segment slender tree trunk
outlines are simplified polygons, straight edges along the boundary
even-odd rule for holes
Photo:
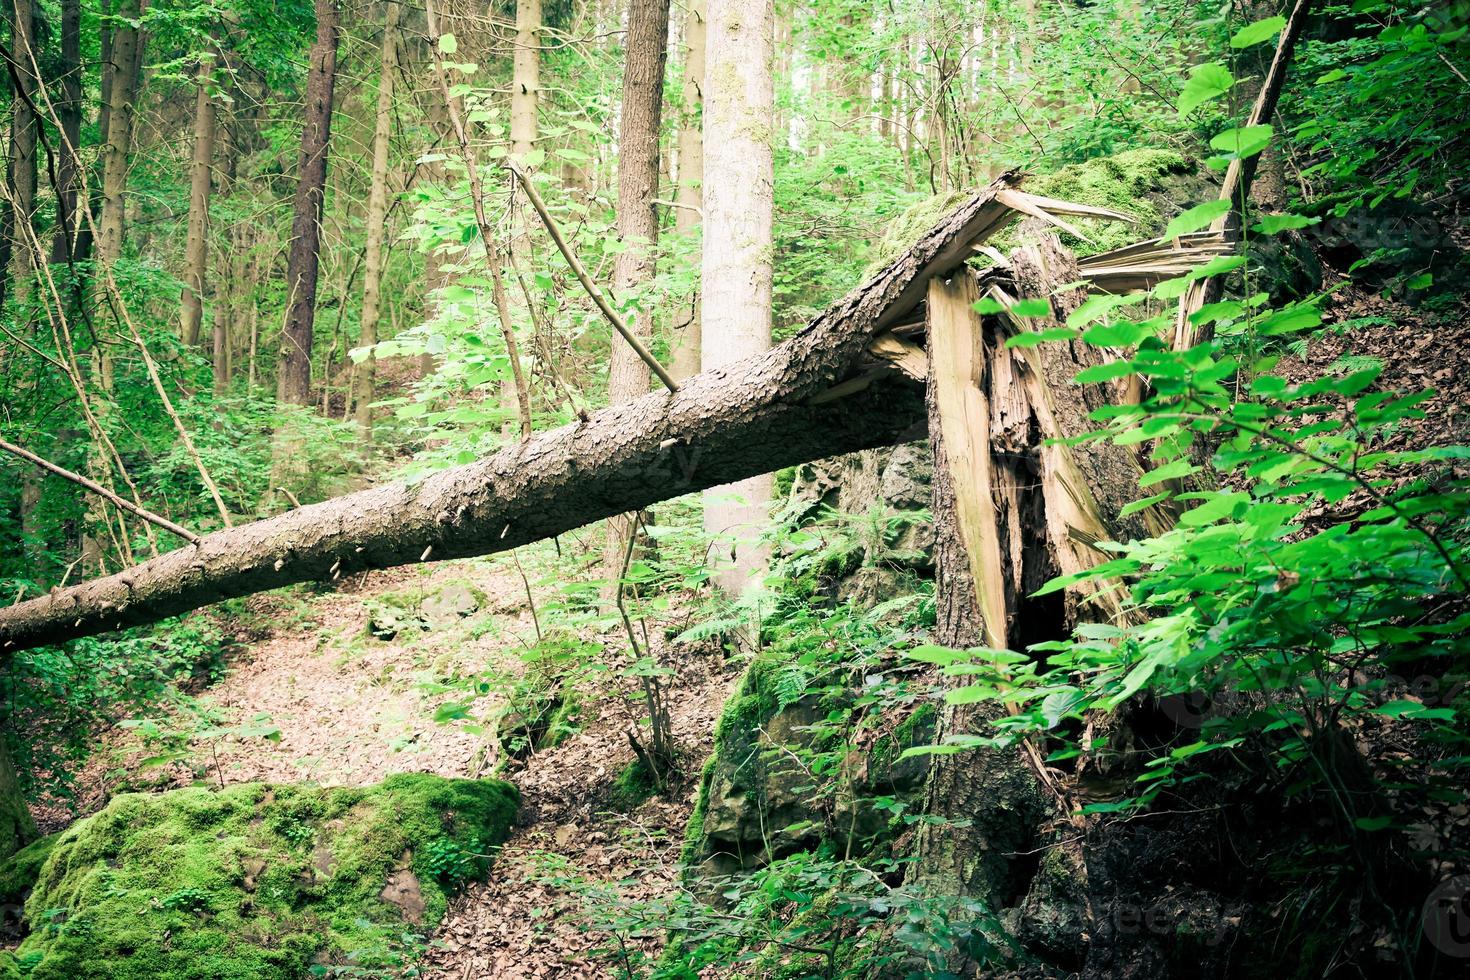
[[[12,105],[9,169],[9,194],[13,211],[10,269],[0,270],[0,274],[9,274],[15,286],[15,294],[23,303],[29,295],[37,255],[29,243],[37,202],[37,119],[30,107],[35,98],[37,89],[35,69],[41,54],[36,45],[36,13],[34,0],[14,0],[11,11],[14,70],[20,84]]]
[[[364,268],[363,302],[360,320],[359,346],[369,348],[377,343],[381,308],[380,290],[384,272],[384,244],[388,194],[390,141],[392,127],[393,87],[397,58],[397,29],[400,8],[396,0],[390,0],[387,6],[381,49],[381,60],[373,145],[373,159],[367,217],[367,235]],[[375,357],[370,351],[355,369],[353,394],[354,416],[366,442],[372,439],[372,403],[374,395]]]
[[[60,125],[60,143],[56,159],[57,182],[57,213],[51,260],[55,264],[64,264],[70,259],[85,258],[78,253],[79,227],[78,187],[83,77],[80,57],[80,0],[63,0],[60,37],[61,73],[59,93],[55,106]]]
[[[772,309],[773,126],[774,90],[772,73],[774,22],[773,0],[710,0],[708,7],[706,87],[704,93],[704,230],[701,279],[703,300],[702,367],[708,371],[770,347]],[[765,474],[705,494],[705,528],[708,533],[733,540],[733,547],[718,549],[734,559],[714,577],[727,591],[740,592],[764,563],[764,553],[750,541],[764,524],[772,486],[771,476]]]
[[[512,69],[511,114],[510,123],[511,155],[516,162],[523,163],[527,154],[533,151],[538,129],[538,110],[540,35],[542,14],[542,0],[516,0],[516,34]]]
[[[203,308],[204,283],[208,256],[207,239],[216,121],[216,108],[211,90],[213,86],[213,57],[204,56],[197,69],[197,90],[190,181],[190,202],[187,227],[184,279],[181,300],[182,311],[181,337],[185,347],[194,348],[199,342]]]
[[[293,208],[292,241],[286,276],[291,305],[282,335],[277,396],[280,402],[301,405],[310,404],[310,379],[321,226],[325,195],[339,31],[337,0],[315,0],[317,34],[311,50],[298,167],[298,179]]]
[[[659,182],[659,145],[670,0],[632,0],[629,6],[619,144],[617,230],[624,249],[615,258],[613,295],[623,304],[635,299],[653,277],[659,219],[654,202]],[[610,404],[628,402],[649,392],[650,368],[620,336],[612,336],[608,391]],[[633,533],[633,517],[624,515],[608,520],[604,552],[604,575],[610,596],[615,591],[629,535]],[[652,336],[652,304],[645,303],[628,317],[633,334],[646,343]]]
[[[140,20],[146,8],[146,0],[126,0],[119,13],[123,19],[114,26],[111,36],[111,69],[108,73],[105,140],[102,152],[102,205],[96,247],[98,264],[109,269],[122,254],[126,200],[126,184],[145,39],[142,29],[128,22]]]
[[[209,90],[213,87],[213,57],[205,56],[198,63],[198,92],[194,98],[194,156],[190,164],[190,189],[188,193],[188,237],[184,247],[184,289],[180,298],[182,310],[181,334],[185,347],[197,347],[201,321],[204,316],[204,273],[209,262],[209,194],[213,176],[210,172],[215,154],[215,100]]]
[[[94,306],[99,312],[107,308],[107,277],[123,251],[128,165],[146,36],[139,23],[146,9],[146,0],[126,0],[118,11],[121,19],[111,27],[104,45],[110,57],[104,72],[104,99],[101,122],[104,140],[100,155],[101,185],[100,217],[95,242],[97,272],[91,287]],[[106,547],[101,535],[108,522],[107,508],[99,499],[89,500],[82,543],[83,569],[94,574],[102,569]],[[96,402],[99,416],[107,415],[113,389],[113,363],[108,347],[99,344],[92,348],[90,363],[93,379],[104,395]],[[102,445],[95,446],[88,463],[89,475],[102,485],[108,484],[110,464]],[[105,323],[105,318],[97,317],[94,322]]]
[[[517,0],[515,45],[512,57],[511,115],[510,121],[511,159],[524,167],[528,155],[534,150],[538,131],[540,40],[542,13],[542,0]],[[504,432],[508,438],[519,408],[514,376],[501,381],[500,400],[505,419]],[[516,229],[511,242],[512,261],[519,269],[530,266],[529,240],[523,220]]]
[[[701,225],[701,210],[703,165],[702,116],[702,95],[705,71],[705,0],[692,0],[688,5],[684,24],[685,60],[682,113],[678,135],[678,184],[675,196],[676,209],[675,230],[681,236],[696,236]],[[673,343],[671,373],[678,382],[699,372],[701,356],[701,296],[697,291],[689,307],[686,321],[676,326]]]

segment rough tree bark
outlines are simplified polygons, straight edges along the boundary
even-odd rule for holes
[[[146,37],[141,27],[133,26],[146,12],[146,0],[125,0],[111,32],[111,68],[108,72],[105,139],[101,154],[102,179],[101,184],[102,203],[95,257],[101,266],[110,267],[121,255],[124,230],[128,161],[133,135],[136,102]]]
[[[622,304],[638,294],[653,277],[659,218],[655,207],[659,179],[660,137],[670,0],[633,0],[629,6],[619,140],[617,232],[624,249],[615,257],[613,295]],[[609,404],[628,402],[649,392],[650,368],[626,341],[615,334],[611,338],[608,390]],[[633,519],[624,514],[608,520],[604,545],[604,578],[611,583],[618,578],[628,537],[633,531]],[[630,318],[630,330],[646,344],[652,337],[652,306],[646,302]],[[609,585],[609,597],[616,589]]]
[[[525,158],[534,148],[538,123],[539,58],[542,5],[541,0],[516,0],[516,33],[512,67],[511,115],[510,120],[511,157],[519,164],[524,165]]]
[[[371,184],[367,216],[367,234],[364,264],[363,304],[360,319],[359,346],[369,348],[376,343],[381,312],[381,286],[384,270],[384,246],[388,193],[389,164],[394,76],[397,69],[397,31],[400,8],[398,2],[388,2],[381,48],[381,58],[374,133]],[[353,403],[355,420],[366,442],[372,439],[372,403],[374,395],[375,357],[370,350],[354,371]]]
[[[212,179],[211,169],[216,129],[216,107],[211,90],[213,86],[213,56],[204,55],[197,68],[197,88],[190,179],[190,199],[187,228],[183,285],[181,293],[181,337],[185,347],[194,348],[199,342],[203,308],[204,283],[208,253],[207,243],[208,217]]]
[[[37,202],[37,119],[30,107],[36,95],[36,64],[40,57],[35,42],[36,15],[34,0],[14,0],[11,10],[13,70],[19,90],[12,102],[8,194],[13,224],[10,269],[0,269],[0,275],[10,275],[15,286],[15,295],[24,302],[30,291],[30,283],[35,264],[35,254],[29,243]]]
[[[886,269],[778,347],[692,378],[673,395],[660,391],[598,413],[588,421],[543,433],[483,461],[441,473],[414,485],[386,485],[206,536],[198,546],[183,548],[116,574],[0,609],[0,657],[25,648],[157,620],[233,596],[370,569],[500,551],[666,499],[820,457],[911,440],[924,419],[921,396],[909,376],[866,354],[866,349],[923,303],[928,278],[960,268],[974,243],[1009,223],[1016,213],[996,199],[1008,185],[1004,177],[933,228]]]
[[[51,260],[55,265],[85,258],[79,252],[79,216],[78,197],[82,103],[82,70],[80,57],[80,0],[63,0],[60,36],[60,65],[59,94],[54,103],[60,131],[60,145],[56,161],[56,187],[57,213]]]
[[[771,339],[773,219],[773,84],[774,5],[772,0],[711,0],[708,9],[704,135],[703,216],[705,225],[701,280],[703,305],[702,366],[706,372],[768,347]],[[734,542],[728,549],[718,548],[733,559],[714,576],[726,591],[740,593],[765,562],[761,550],[749,541],[765,519],[772,483],[769,473],[717,489],[705,496],[705,532]]]
[[[339,31],[337,0],[315,0],[317,34],[310,52],[303,127],[298,161],[298,180],[293,207],[292,243],[287,266],[287,287],[291,305],[282,334],[277,397],[280,402],[302,405],[310,404],[310,377],[320,238],[320,228],[325,194]]]
[[[685,60],[681,116],[677,139],[678,185],[675,194],[675,232],[681,236],[693,236],[700,227],[703,171],[702,108],[705,67],[705,0],[692,0],[688,3],[684,25]],[[701,360],[702,296],[697,292],[690,302],[686,318],[676,325],[672,345],[671,373],[677,382],[699,373]]]

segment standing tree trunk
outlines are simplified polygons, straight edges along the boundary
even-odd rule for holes
[[[293,207],[292,240],[287,269],[290,308],[281,338],[278,401],[305,406],[310,403],[310,377],[321,224],[324,205],[339,30],[337,0],[315,0],[317,34],[311,50],[298,167],[298,180]]]
[[[515,163],[525,168],[527,157],[534,149],[538,131],[540,40],[542,0],[516,0],[516,31],[512,61],[510,136],[510,156]],[[504,431],[508,437],[512,419],[518,415],[518,394],[513,376],[501,381],[500,398],[505,420]],[[529,268],[530,262],[529,241],[524,222],[520,221],[514,231],[510,245],[512,262],[519,269]]]
[[[198,346],[202,319],[204,286],[208,253],[207,244],[208,216],[212,177],[211,169],[216,123],[216,109],[211,90],[213,85],[212,56],[201,57],[197,70],[197,87],[193,145],[190,180],[190,201],[188,217],[184,277],[181,299],[181,338],[187,348]]]
[[[524,165],[525,156],[533,150],[538,128],[539,59],[542,0],[516,0],[516,36],[513,56],[510,131],[512,160]]]
[[[111,33],[111,69],[109,73],[105,139],[102,154],[102,204],[96,256],[99,266],[110,268],[121,255],[124,230],[126,182],[145,39],[142,29],[132,25],[141,18],[146,8],[146,0],[127,0]]]
[[[125,219],[128,166],[146,36],[140,25],[148,0],[125,0],[116,23],[112,24],[104,44],[109,56],[104,73],[104,99],[100,119],[104,142],[100,154],[101,202],[95,249],[96,270],[91,287],[94,306],[99,312],[107,308],[108,293],[106,281],[122,252]],[[86,528],[82,538],[82,563],[85,570],[96,574],[103,566],[105,547],[102,529],[108,525],[108,512],[101,499],[93,498],[87,503]],[[106,345],[98,344],[91,349],[91,370],[104,396],[97,401],[98,415],[105,416],[109,409],[113,387],[113,361]],[[109,484],[111,463],[103,445],[95,445],[88,462],[89,475],[103,485]]]
[[[701,189],[703,173],[702,107],[705,67],[705,0],[690,0],[684,24],[685,59],[682,114],[678,136],[678,184],[675,195],[675,231],[682,236],[694,236],[701,225]],[[697,291],[688,309],[687,320],[676,327],[673,342],[671,374],[678,382],[699,372],[701,359],[701,296]]]
[[[28,295],[36,257],[30,239],[36,207],[37,189],[36,149],[37,143],[37,119],[31,107],[36,95],[36,66],[41,55],[35,45],[35,8],[33,0],[14,0],[12,7],[12,41],[13,71],[19,85],[12,103],[9,168],[9,195],[12,208],[12,245],[9,259],[10,269],[0,269],[0,275],[9,274],[15,285],[15,293],[23,302]]]
[[[61,70],[59,98],[54,101],[59,122],[60,140],[56,163],[56,185],[57,212],[51,262],[59,265],[85,257],[79,253],[79,228],[78,187],[83,78],[80,56],[80,0],[63,0],[60,38]]]
[[[629,8],[619,143],[617,230],[624,249],[615,257],[613,294],[623,305],[634,299],[653,277],[659,218],[654,204],[659,181],[659,141],[670,0],[632,0]],[[610,405],[631,401],[649,392],[650,367],[616,334],[612,338],[608,391]],[[626,515],[608,520],[604,554],[604,578],[611,583],[619,576],[628,536],[633,533],[633,519]],[[651,320],[652,304],[642,304],[628,317],[633,334],[646,343],[652,336]]]
[[[37,829],[21,790],[8,747],[0,737],[0,860],[4,860],[37,837]]]
[[[383,250],[387,209],[390,146],[394,73],[396,69],[397,30],[400,8],[398,3],[391,0],[387,6],[381,49],[381,61],[374,133],[371,184],[367,215],[367,235],[364,265],[363,303],[361,312],[359,346],[370,349],[355,371],[352,397],[355,419],[366,442],[372,439],[372,405],[374,389],[375,358],[370,348],[377,343],[381,310],[380,293],[384,270]]]
[[[774,90],[772,71],[774,19],[773,0],[709,0],[704,132],[702,295],[703,299],[702,369],[713,369],[768,348],[771,340],[773,219],[773,132]],[[740,592],[764,563],[763,552],[750,541],[764,522],[772,485],[771,476],[763,475],[705,493],[705,528],[708,533],[733,539],[731,566],[717,571],[714,578],[728,591]]]

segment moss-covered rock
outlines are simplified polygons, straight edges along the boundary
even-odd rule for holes
[[[58,835],[40,866],[24,914],[31,932],[16,953],[32,980],[293,980],[317,972],[393,968],[408,961],[414,941],[442,918],[450,891],[468,877],[484,876],[489,848],[505,840],[518,804],[517,790],[506,782],[445,779],[425,774],[402,774],[368,788],[243,785],[216,792],[200,788],[116,797],[104,810]]]
[[[36,840],[0,863],[0,906],[7,908],[23,903],[33,888],[42,867],[61,835],[57,834]]]
[[[791,666],[777,656],[767,655],[754,660],[716,725],[715,750],[703,773],[682,856],[694,876],[736,874],[758,868],[776,858],[829,845],[841,853],[864,854],[884,845],[891,836],[891,810],[875,805],[879,801],[917,802],[927,773],[928,756],[900,759],[905,749],[932,741],[935,717],[932,706],[921,704],[865,753],[854,753],[843,760],[842,788],[818,793],[811,773],[794,759],[831,748],[823,740],[840,737],[835,730],[824,732],[823,719],[850,706],[859,691],[829,691],[782,703],[782,674]]]

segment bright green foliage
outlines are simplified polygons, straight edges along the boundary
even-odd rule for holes
[[[192,703],[182,690],[192,683],[218,680],[230,647],[214,618],[195,616],[170,621],[149,629],[78,640],[59,648],[51,647],[21,652],[0,675],[0,696],[19,722],[4,732],[24,786],[32,791],[43,788],[64,798],[70,794],[70,772],[96,749],[95,726],[140,713],[152,713]]]
[[[368,788],[243,785],[216,792],[192,787],[154,796],[124,795],[51,840],[49,856],[37,867],[25,851],[27,866],[39,873],[24,913],[32,932],[17,952],[22,961],[36,961],[29,975],[37,980],[179,980],[194,978],[261,980],[393,971],[411,962],[416,937],[440,919],[451,891],[488,871],[489,848],[505,839],[518,803],[515,788],[502,782],[457,780],[405,773]],[[395,905],[386,899],[390,894],[408,896]]]
[[[1175,354],[1154,339],[1170,319],[1092,324],[1083,341],[1125,352],[1122,359],[1078,376],[1089,383],[1136,372],[1154,391],[1141,406],[1110,406],[1095,413],[1103,427],[1090,438],[1151,447],[1151,470],[1139,482],[1148,495],[1137,506],[1172,506],[1181,511],[1176,528],[1155,538],[1112,546],[1116,556],[1090,570],[1050,582],[1039,595],[1084,582],[1122,578],[1130,587],[1127,620],[1080,626],[1073,640],[1032,647],[1032,656],[987,650],[948,658],[948,670],[981,675],[948,695],[956,704],[997,699],[1019,710],[996,723],[1006,733],[1050,738],[1061,759],[1075,756],[1068,721],[1146,696],[1171,718],[1179,734],[1138,775],[1139,796],[1104,808],[1142,806],[1189,776],[1195,756],[1252,742],[1309,785],[1321,785],[1353,825],[1353,801],[1338,796],[1334,775],[1310,764],[1345,725],[1375,724],[1386,716],[1415,725],[1431,782],[1462,783],[1468,711],[1461,682],[1470,670],[1462,640],[1470,619],[1456,611],[1470,581],[1470,492],[1449,466],[1470,456],[1470,447],[1438,446],[1413,451],[1394,448],[1393,438],[1431,393],[1382,390],[1377,363],[1350,362],[1310,382],[1296,384],[1260,371],[1272,362],[1243,363],[1234,356],[1315,328],[1320,318],[1311,304],[1255,314],[1228,302],[1212,313],[1224,338]],[[1402,672],[1420,675],[1419,694],[1407,698]],[[1356,821],[1357,832],[1387,827]]]
[[[1302,45],[1296,99],[1289,104],[1293,138],[1315,158],[1300,176],[1327,193],[1313,206],[1333,205],[1339,218],[1360,203],[1375,207],[1385,199],[1433,196],[1461,175],[1470,132],[1470,112],[1466,106],[1466,70],[1470,63],[1470,18],[1463,3],[1422,4],[1403,0],[1360,0],[1347,11],[1340,7],[1332,30]]]

